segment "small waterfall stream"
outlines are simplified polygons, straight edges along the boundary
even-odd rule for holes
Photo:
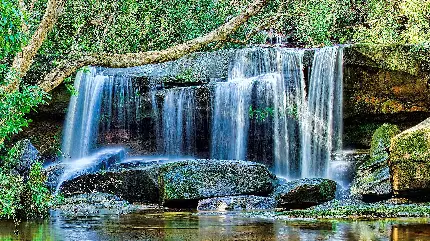
[[[162,117],[163,150],[164,154],[176,156],[187,155],[191,155],[195,154],[196,143],[195,116],[195,96],[194,89],[190,87],[184,88],[176,88],[167,90],[167,92],[164,98]]]
[[[317,50],[314,57],[312,71],[309,86],[309,92],[307,109],[305,113],[307,117],[303,120],[304,128],[302,140],[303,142],[302,159],[303,166],[301,175],[304,177],[329,177],[329,163],[331,159],[331,153],[335,152],[341,149],[342,145],[342,117],[343,119],[342,108],[343,103],[342,94],[342,66],[343,52],[342,48],[334,47],[330,47]]]

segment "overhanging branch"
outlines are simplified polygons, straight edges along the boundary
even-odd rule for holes
[[[74,73],[80,68],[89,65],[102,66],[116,68],[133,67],[147,64],[160,63],[178,59],[186,55],[197,51],[210,43],[220,41],[224,41],[251,17],[255,15],[266,5],[269,0],[255,0],[252,4],[248,5],[244,11],[240,14],[221,26],[205,35],[175,46],[159,51],[151,51],[134,53],[118,54],[102,53],[83,55],[75,59],[63,61],[60,65],[47,74],[44,79],[39,85],[44,91],[48,92],[58,86],[66,78]]]

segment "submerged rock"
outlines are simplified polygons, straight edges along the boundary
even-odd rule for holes
[[[101,213],[106,214],[110,213],[117,214],[125,214],[142,210],[148,210],[159,209],[159,206],[155,205],[140,205],[132,204],[124,200],[117,196],[111,194],[103,193],[92,193],[88,194],[84,194],[68,197],[63,200],[52,209],[60,211],[67,216],[83,217],[93,215],[100,215]]]
[[[388,159],[389,155],[388,151],[391,138],[401,132],[396,125],[384,124],[375,131],[372,138],[370,154],[370,158],[363,162],[358,164],[356,174],[351,187],[351,194],[360,196],[367,201],[377,200],[390,198],[392,195],[392,191],[390,179],[390,173],[388,163]]]
[[[323,203],[331,200],[335,198],[337,183],[334,181],[328,179],[318,178],[305,178],[285,183],[279,186],[275,190],[272,195],[278,203],[278,207],[289,208],[305,208]]]
[[[243,195],[241,196],[219,197],[200,200],[198,203],[197,209],[200,211],[230,211],[253,210],[260,210],[275,209],[277,205],[275,199],[271,197],[266,197],[250,195]]]
[[[416,126],[405,131],[397,135],[391,140],[390,153],[390,159],[389,164],[392,177],[392,183],[394,194],[400,197],[407,197],[430,198],[429,192],[430,190],[430,117]]]
[[[181,206],[187,202],[195,203],[199,199],[228,196],[252,194],[253,195],[268,195],[273,189],[276,178],[264,165],[252,162],[229,160],[190,160],[165,164],[160,167],[160,182],[161,198],[163,203],[168,206]]]

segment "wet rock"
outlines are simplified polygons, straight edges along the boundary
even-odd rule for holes
[[[55,191],[59,183],[59,181],[61,177],[64,173],[65,169],[68,165],[64,163],[59,163],[48,166],[44,169],[47,179],[46,183],[48,187],[51,192]]]
[[[388,163],[388,159],[389,155],[388,150],[391,138],[401,132],[396,125],[384,124],[375,131],[372,138],[370,153],[370,158],[357,165],[358,166],[354,180],[351,187],[351,194],[362,197],[366,201],[375,201],[390,198],[392,195],[392,191],[390,179],[390,173]]]
[[[197,200],[207,198],[250,194],[255,195],[268,195],[273,189],[276,178],[264,165],[251,162],[228,160],[191,160],[189,161],[182,161],[165,164],[160,167],[160,181],[161,197],[164,204],[168,206],[181,206],[187,202],[196,204]]]
[[[230,211],[253,210],[259,210],[276,209],[276,200],[271,197],[266,197],[250,195],[243,195],[241,196],[219,197],[200,200],[198,203],[197,209],[200,211]]]
[[[272,195],[278,203],[278,207],[289,208],[305,208],[320,204],[331,200],[335,198],[336,190],[337,186],[336,182],[328,179],[318,178],[305,178],[285,183],[278,186]]]
[[[416,126],[405,131],[397,135],[391,140],[389,165],[392,177],[392,183],[394,194],[399,197],[420,198],[426,199],[430,198],[429,192],[430,190],[430,117]]]
[[[99,192],[114,194],[123,199],[130,202],[157,203],[159,202],[158,170],[158,166],[147,167],[149,168],[117,171],[111,171],[88,174],[81,175],[65,182],[61,184],[60,191],[62,193],[66,196],[70,196],[80,194]]]
[[[101,170],[108,170],[113,167],[124,158],[125,154],[125,150],[121,148],[115,148],[111,149],[104,149],[88,157],[83,158],[78,160],[70,161],[65,161],[51,165],[45,168],[45,172],[47,176],[47,184],[51,191],[55,190],[61,182],[73,179],[75,177],[86,174],[95,173]]]
[[[12,158],[14,159],[15,163],[15,165],[12,170],[23,176],[26,180],[30,171],[31,167],[40,157],[38,150],[36,149],[28,139],[23,139],[25,140],[18,141],[11,149],[15,151],[12,154]]]

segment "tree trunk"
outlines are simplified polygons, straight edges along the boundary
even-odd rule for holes
[[[52,29],[56,22],[60,13],[63,9],[66,0],[49,0],[43,17],[38,27],[35,32],[32,36],[28,44],[15,56],[11,69],[6,77],[9,84],[3,89],[6,93],[14,91],[18,89],[19,85],[20,79],[25,76],[31,65],[35,56],[46,38],[50,30]]]

